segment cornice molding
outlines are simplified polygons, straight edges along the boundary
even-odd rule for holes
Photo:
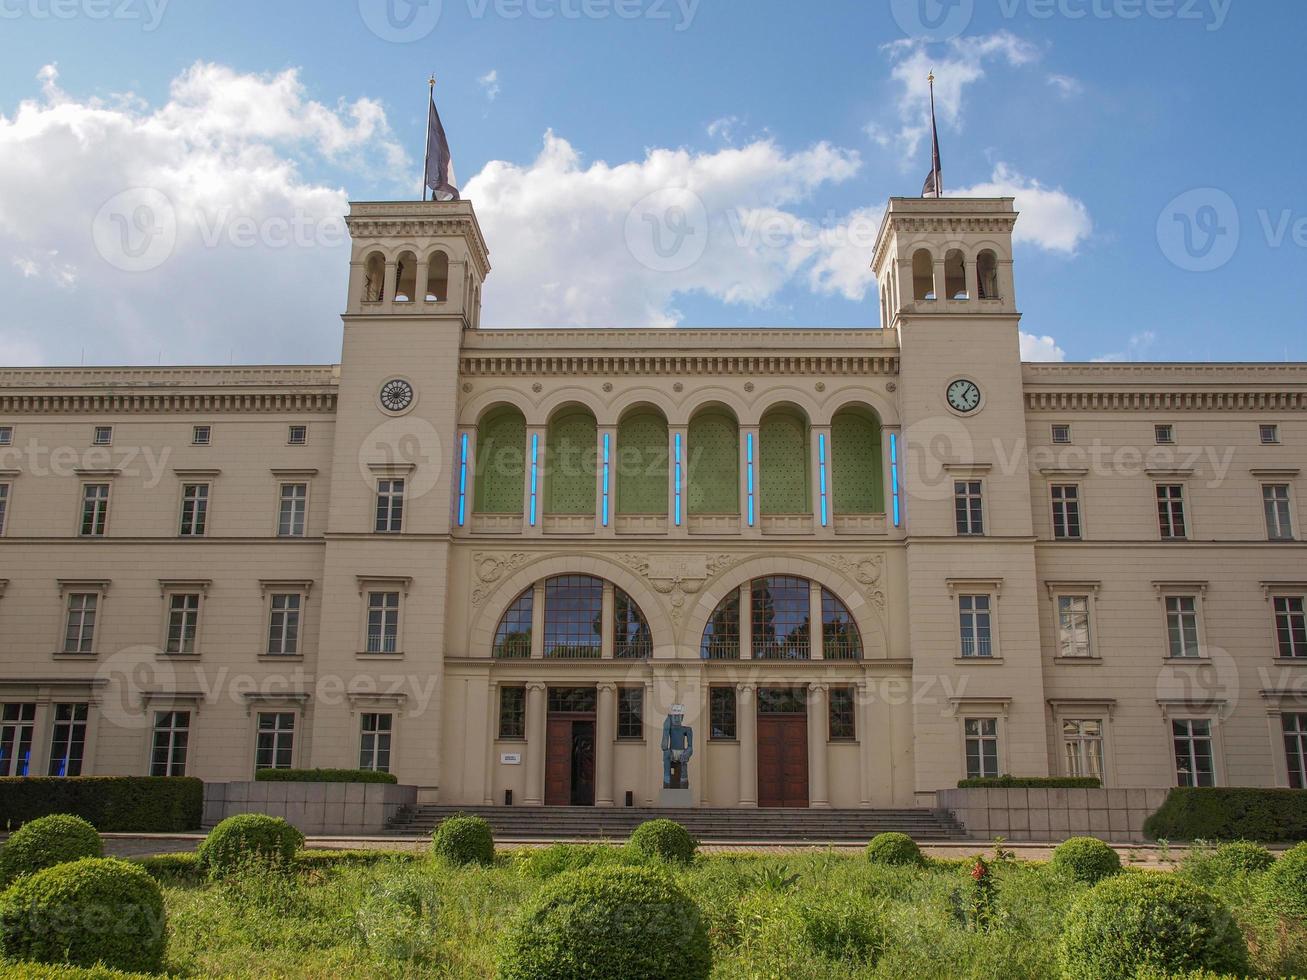
[[[1128,390],[1105,380],[1102,387],[1091,390],[1060,391],[1056,390],[1027,390],[1025,394],[1026,408],[1031,411],[1057,412],[1080,411],[1140,411],[1163,412],[1208,411],[1307,411],[1307,377],[1303,377],[1305,388],[1261,391],[1233,390],[1190,390],[1178,387],[1168,390]]]
[[[835,355],[789,354],[687,353],[683,352],[622,354],[613,352],[605,353],[553,354],[522,351],[461,355],[460,372],[463,377],[544,376],[768,376],[772,375],[861,376],[898,376],[900,359],[896,353]]]

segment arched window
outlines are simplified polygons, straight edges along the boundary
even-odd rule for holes
[[[603,580],[586,575],[566,575],[548,579],[545,583],[544,656],[548,658],[598,658],[601,654],[603,622],[602,612]]]
[[[701,411],[694,415],[688,427],[688,512],[692,515],[738,515],[740,503],[739,490],[739,438],[737,420],[725,410],[712,408]]]
[[[829,660],[857,660],[862,658],[862,646],[860,633],[846,605],[828,589],[822,588],[822,616],[823,658]]]
[[[929,250],[923,248],[916,251],[913,256],[912,263],[914,291],[914,298],[918,301],[926,301],[936,299],[934,280],[933,258]]]
[[[763,660],[809,660],[813,655],[813,638],[811,624],[816,596],[813,583],[808,579],[791,576],[771,576],[752,580],[744,589],[735,589],[721,601],[706,624],[701,642],[702,659],[739,659],[741,655],[741,623],[746,615],[751,627],[747,638],[751,658]],[[821,654],[825,660],[859,660],[863,655],[860,632],[847,606],[829,590],[820,588]],[[749,604],[747,609],[741,609],[742,599]]]
[[[977,269],[979,296],[980,299],[999,299],[998,270],[997,257],[994,251],[987,249],[980,252],[977,257]]]
[[[383,300],[385,283],[386,263],[383,254],[379,252],[371,252],[364,263],[363,302],[379,302]]]
[[[534,596],[534,586],[520,594],[509,607],[501,619],[497,628],[491,653],[495,658],[506,659],[522,659],[529,658],[531,651]]]
[[[640,410],[629,414],[620,421],[617,437],[616,471],[617,475],[617,512],[621,514],[642,515],[666,515],[668,510],[668,430],[666,420],[659,412],[651,410]]]
[[[836,413],[832,420],[831,430],[834,509],[836,514],[884,514],[884,483],[882,475],[881,429],[878,420],[871,411],[859,408],[846,408]]]
[[[968,298],[967,291],[965,265],[962,251],[958,249],[952,249],[947,252],[945,260],[945,298],[952,300],[964,300]]]
[[[474,502],[474,512],[485,514],[520,514],[523,507],[526,424],[523,414],[514,406],[502,406],[486,414],[478,426]]]
[[[810,659],[811,588],[806,579],[784,576],[776,576],[753,580],[751,588],[751,647],[754,659]]]
[[[759,434],[759,479],[761,513],[765,515],[795,515],[811,513],[809,494],[808,422],[798,410],[788,407],[779,407],[769,411],[762,417]]]
[[[614,657],[624,659],[645,659],[652,655],[652,636],[644,615],[633,599],[624,591],[614,588]]]
[[[429,256],[425,299],[430,302],[437,301],[443,302],[448,300],[449,264],[448,255],[442,251],[435,251]]]
[[[740,594],[738,589],[733,591],[720,603],[706,625],[701,643],[701,656],[705,659],[740,659]]]
[[[412,302],[416,294],[417,280],[417,257],[412,251],[406,251],[401,253],[397,261],[395,302]]]
[[[583,407],[561,411],[549,423],[546,445],[546,513],[562,515],[594,514],[596,505],[596,451],[597,429],[595,417]]]

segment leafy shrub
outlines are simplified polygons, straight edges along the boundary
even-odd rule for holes
[[[494,861],[494,842],[492,830],[488,822],[480,817],[458,814],[445,819],[437,827],[433,834],[432,843],[433,853],[455,865],[464,865],[474,863],[488,865]]]
[[[14,832],[0,851],[0,885],[11,882],[20,876],[85,857],[102,857],[103,849],[101,839],[93,826],[80,817],[64,814],[56,814],[33,820]]]
[[[830,960],[858,963],[874,963],[885,945],[887,939],[885,926],[881,917],[875,909],[846,895],[839,895],[799,904],[798,909],[803,941],[817,954]]]
[[[397,777],[391,773],[369,770],[335,769],[258,769],[255,774],[255,781],[354,783],[381,783],[394,784],[398,782]]]
[[[1088,837],[1073,837],[1059,844],[1053,851],[1051,863],[1054,870],[1082,883],[1094,884],[1121,871],[1120,858],[1114,849],[1099,839]]]
[[[141,973],[128,973],[101,966],[92,967],[60,966],[30,963],[15,962],[0,965],[0,980],[157,980],[153,975]]]
[[[140,867],[117,859],[86,858],[46,869],[23,878],[0,898],[0,952],[8,957],[55,964],[66,963],[89,967],[99,963],[121,970],[149,972],[161,967],[166,939],[163,896],[157,883]]]
[[[924,865],[925,860],[916,842],[907,834],[895,832],[880,833],[870,840],[865,850],[865,855],[868,860],[875,864],[919,866]]]
[[[1143,831],[1151,838],[1173,841],[1212,840],[1247,840],[1263,842],[1293,842],[1307,839],[1307,790],[1219,788],[1176,788],[1171,790],[1161,808],[1146,820]]]
[[[563,874],[544,886],[507,929],[501,941],[499,972],[500,980],[534,980],[541,977],[583,977],[589,980],[624,980],[637,977],[706,980],[712,966],[706,929],[698,907],[663,869],[643,867],[604,867]]]
[[[1016,777],[1009,774],[996,777],[979,777],[963,779],[958,782],[958,788],[1083,788],[1094,789],[1101,788],[1101,781],[1096,777]]]
[[[1268,868],[1261,882],[1262,895],[1268,907],[1278,915],[1307,921],[1307,843],[1301,843],[1286,852]]]
[[[80,816],[102,832],[125,832],[148,833],[193,831],[200,827],[203,802],[203,784],[199,779],[187,777],[4,777],[0,781],[0,812],[10,827],[48,815],[61,813]]]
[[[590,867],[619,865],[628,866],[640,864],[645,860],[644,856],[629,849],[607,844],[569,844],[559,843],[543,848],[522,849],[516,853],[514,864],[519,873],[530,878],[545,880],[566,872],[579,870]]]
[[[1070,980],[1131,980],[1142,967],[1181,972],[1205,969],[1242,975],[1250,968],[1245,940],[1228,909],[1206,890],[1174,875],[1144,873],[1111,876],[1082,895],[1073,905],[1065,921],[1058,953],[1064,976]]]
[[[433,954],[438,944],[435,920],[439,905],[439,896],[429,879],[419,874],[410,872],[395,879],[384,880],[377,889],[370,891],[356,911],[356,924],[365,945],[377,956],[418,967],[433,966]]]
[[[293,862],[296,852],[305,843],[303,834],[283,819],[262,814],[239,814],[225,819],[214,828],[197,849],[198,862],[211,877],[224,877],[252,863],[277,867],[289,867]]]
[[[1216,885],[1238,877],[1259,874],[1271,866],[1275,860],[1274,855],[1262,845],[1246,841],[1236,841],[1223,844],[1213,850],[1196,849],[1186,856],[1181,866],[1182,872],[1197,883],[1204,885]]]
[[[683,826],[674,821],[666,819],[654,819],[643,823],[630,835],[629,848],[637,855],[685,864],[692,861],[699,844]]]

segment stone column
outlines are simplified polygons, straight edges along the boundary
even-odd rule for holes
[[[544,654],[545,626],[545,581],[541,580],[533,584],[531,643],[530,657],[539,660]]]
[[[752,624],[751,583],[746,581],[739,589],[739,655],[742,660],[752,659]]]
[[[825,660],[824,649],[824,640],[822,598],[822,586],[816,581],[810,581],[809,606],[810,657],[814,660]]]
[[[741,807],[757,807],[757,725],[755,689],[754,684],[737,684],[737,735],[739,742],[739,801]]]
[[[810,785],[810,808],[829,808],[828,749],[829,710],[828,705],[829,690],[826,684],[814,683],[809,685],[808,708],[808,742]]]
[[[870,685],[867,680],[858,684],[856,688],[857,705],[856,710],[856,730],[858,742],[860,783],[860,806],[868,809],[871,805],[871,790],[873,759],[873,711]]]
[[[602,588],[601,609],[601,659],[613,659],[615,652],[615,588],[612,582],[604,580]]]
[[[543,806],[543,793],[546,761],[547,705],[547,686],[541,682],[532,682],[527,685],[526,725],[527,729],[527,742],[524,761],[527,766],[524,804],[528,806]]]
[[[597,685],[596,733],[595,740],[595,805],[601,807],[612,807],[614,803],[613,781],[614,775],[614,742],[616,731],[616,684],[609,682],[602,682]]]
[[[497,721],[498,723],[499,704],[498,683],[494,680],[489,680],[487,690],[486,761],[484,781],[483,803],[488,806],[494,804],[494,776],[496,769],[496,761],[495,744],[498,733]]]

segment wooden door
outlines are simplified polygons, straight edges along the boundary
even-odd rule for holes
[[[558,718],[550,717],[547,724],[545,790],[545,804],[552,806],[566,806],[571,804],[572,736],[572,722],[570,718]]]
[[[808,807],[808,756],[806,716],[791,714],[759,714],[757,721],[757,764],[758,806],[763,807]]]

